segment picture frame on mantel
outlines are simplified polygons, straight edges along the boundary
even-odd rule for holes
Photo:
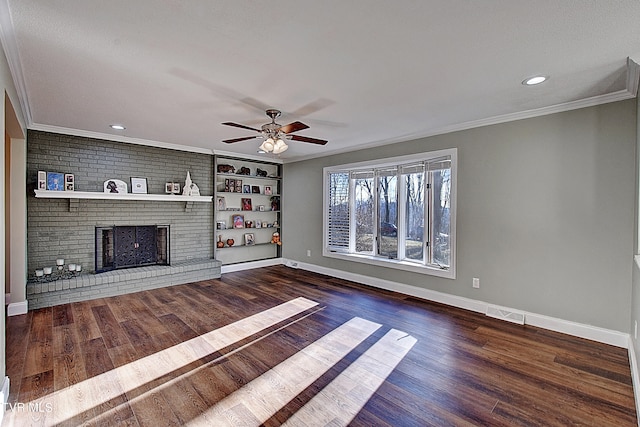
[[[45,171],[38,171],[38,190],[46,190],[47,188],[47,172]]]
[[[126,194],[128,191],[127,183],[121,180],[113,178],[115,179],[109,179],[103,182],[103,188],[105,193],[118,194]]]
[[[132,194],[147,194],[147,178],[136,177],[132,177],[130,178],[131,182],[131,190]]]
[[[64,174],[56,172],[47,172],[47,190],[52,191],[64,191]]]
[[[75,179],[74,174],[66,174],[64,175],[65,187],[65,191],[74,191],[75,189]]]

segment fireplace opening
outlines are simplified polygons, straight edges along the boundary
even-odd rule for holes
[[[169,265],[169,225],[139,225],[137,226],[124,226],[96,227],[95,261],[96,273],[123,268],[129,268],[152,265]]]

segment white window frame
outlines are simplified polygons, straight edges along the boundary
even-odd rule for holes
[[[323,256],[402,270],[452,279],[456,279],[456,221],[457,199],[457,148],[440,150],[413,155],[401,156],[379,160],[354,163],[325,167],[323,171]],[[331,173],[347,172],[362,169],[393,167],[398,167],[399,179],[401,166],[418,162],[434,160],[443,157],[451,157],[450,220],[450,234],[449,238],[450,250],[450,264],[447,270],[430,265],[420,264],[414,261],[401,260],[400,256],[404,249],[404,237],[398,233],[398,259],[388,259],[368,254],[355,253],[355,221],[351,220],[350,245],[349,251],[341,251],[328,247],[328,221],[329,197],[328,180]],[[398,194],[398,218],[404,218],[404,202],[406,198],[405,189],[402,185]],[[350,196],[351,211],[355,204],[355,198]],[[354,185],[350,178],[350,195]],[[429,216],[428,220],[430,228],[432,220]],[[430,246],[423,249],[431,250]]]

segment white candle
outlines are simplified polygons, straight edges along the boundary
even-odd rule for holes
[[[44,273],[45,272],[41,269],[38,269],[35,271],[36,277],[42,277]]]
[[[77,265],[76,266],[76,272],[80,272],[82,268],[83,267],[79,264]]]
[[[57,259],[56,261],[56,265],[60,266],[64,265],[64,259]]]
[[[75,271],[76,269],[76,265],[74,264],[69,264],[68,267],[69,271]]]
[[[47,275],[51,274],[52,272],[52,267],[44,267],[44,274]]]

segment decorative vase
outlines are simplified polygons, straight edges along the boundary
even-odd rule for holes
[[[233,246],[234,242],[235,243],[234,239],[230,239],[232,238],[228,239],[227,238],[227,242],[226,240],[228,246],[230,247]]]
[[[222,239],[222,235],[219,235],[219,238],[216,244],[217,246],[217,248],[222,248],[224,247],[224,243]]]

